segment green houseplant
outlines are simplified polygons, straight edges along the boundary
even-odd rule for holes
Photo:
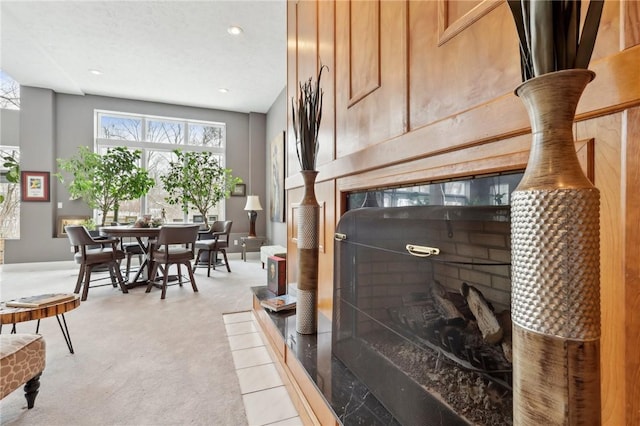
[[[603,0],[591,0],[581,31],[581,1],[509,1],[520,42],[520,54],[523,83],[514,91],[523,101],[531,122],[532,146],[524,176],[512,196],[511,210],[513,357],[513,377],[514,425],[547,424],[600,424],[600,372],[599,349],[600,330],[599,263],[599,192],[584,174],[576,155],[573,128],[576,108],[583,91],[595,75],[588,67],[595,43],[603,7]]]
[[[190,207],[195,208],[203,217],[205,226],[209,226],[208,219],[208,210],[216,206],[222,199],[229,197],[237,184],[242,183],[242,179],[232,175],[232,170],[221,166],[218,160],[211,152],[183,152],[175,149],[176,160],[170,162],[169,172],[160,178],[168,194],[164,199],[171,205],[180,204],[184,213],[188,213]]]
[[[6,155],[2,157],[3,161],[3,167],[8,171],[5,173],[5,177],[8,183],[13,184],[8,190],[12,192],[16,190],[16,185],[19,181],[20,175],[20,171],[19,164],[17,160],[14,155]],[[0,194],[0,203],[4,202],[6,198],[10,198],[4,194]]]
[[[298,261],[296,324],[296,332],[303,334],[314,334],[317,330],[317,294],[319,250],[319,205],[316,199],[314,186],[317,175],[316,167],[317,155],[319,148],[318,137],[322,116],[322,106],[323,94],[320,85],[323,70],[328,67],[321,65],[315,84],[310,77],[304,84],[300,82],[300,92],[297,102],[292,99],[292,118],[294,133],[296,141],[296,151],[301,169],[301,173],[304,183],[304,190],[303,197],[297,209],[298,223],[297,239]]]
[[[101,225],[104,226],[108,212],[113,210],[114,216],[113,220],[118,222],[119,201],[132,200],[144,196],[155,184],[154,180],[150,178],[146,170],[138,165],[141,154],[140,150],[130,150],[124,147],[109,148],[104,155],[91,151],[88,147],[80,146],[76,156],[69,159],[58,159],[58,168],[62,171],[72,174],[71,180],[66,180],[61,172],[54,174],[67,188],[73,199],[82,198],[91,208],[98,209],[101,214]]]

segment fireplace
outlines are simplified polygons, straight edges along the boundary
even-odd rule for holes
[[[396,207],[369,207],[350,210],[341,219],[336,232],[334,287],[333,353],[353,372],[402,424],[455,425],[460,424],[503,425],[512,423],[512,385],[510,303],[510,213],[507,197],[522,176],[517,174],[396,189],[371,191],[350,196],[351,205],[422,204]],[[408,198],[398,194],[411,194]]]

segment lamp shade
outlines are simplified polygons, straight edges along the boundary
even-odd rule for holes
[[[247,196],[247,201],[244,210],[255,211],[259,211],[263,210],[259,199],[259,196],[255,195],[251,195]]]

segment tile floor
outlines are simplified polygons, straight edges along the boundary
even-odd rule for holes
[[[239,382],[249,426],[295,426],[303,424],[293,404],[270,355],[264,343],[264,337],[256,321],[251,312],[241,312],[223,315],[226,330]]]

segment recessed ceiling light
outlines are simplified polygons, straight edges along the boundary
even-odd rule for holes
[[[229,89],[225,88],[220,88],[217,90],[221,93],[228,93],[229,91]]]
[[[97,69],[89,69],[89,72],[92,74],[97,75],[101,75],[103,74],[102,71],[101,71]]]
[[[229,34],[234,35],[239,35],[243,33],[243,29],[241,27],[237,26],[229,26],[227,31],[228,31]]]

